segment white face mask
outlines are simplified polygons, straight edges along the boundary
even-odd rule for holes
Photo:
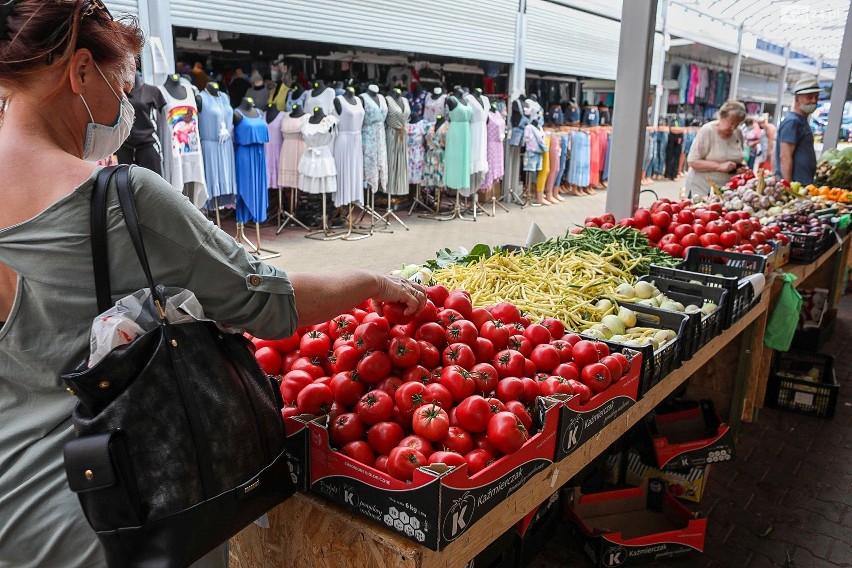
[[[817,108],[817,104],[801,104],[800,107],[804,113],[809,114],[807,115],[814,113]]]
[[[86,137],[84,142],[82,159],[86,161],[98,161],[112,156],[122,145],[129,136],[135,119],[135,110],[125,95],[119,97],[98,66],[94,65],[120,103],[119,113],[115,123],[111,126],[96,123],[91,111],[82,94],[80,95],[92,121],[87,125]]]

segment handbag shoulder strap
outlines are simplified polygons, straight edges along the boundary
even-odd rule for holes
[[[101,313],[112,307],[108,257],[106,211],[106,199],[111,179],[115,177],[119,202],[133,246],[159,310],[162,319],[164,302],[154,282],[143,243],[129,178],[131,166],[115,166],[102,169],[97,176],[92,197],[92,207],[91,224],[93,259],[98,307]]]

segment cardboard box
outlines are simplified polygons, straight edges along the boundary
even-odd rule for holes
[[[665,490],[664,482],[652,480],[639,487],[594,494],[582,495],[578,489],[568,493],[565,511],[584,550],[595,566],[606,568],[629,566],[652,561],[679,559],[698,551],[703,553],[706,530],[706,519],[699,518]]]
[[[556,449],[556,460],[559,461],[571,454],[584,443],[596,435],[609,424],[636,404],[638,397],[642,368],[642,353],[625,349],[625,355],[630,354],[631,366],[628,374],[617,383],[592,397],[587,403],[581,404],[576,396],[562,403],[560,408],[559,431],[559,443]]]
[[[687,470],[696,466],[728,461],[735,457],[735,445],[730,427],[722,421],[711,400],[701,400],[700,402],[686,401],[681,409],[663,413],[658,410],[647,423],[658,468],[666,470]]]
[[[525,568],[530,565],[537,555],[554,535],[562,515],[561,500],[561,494],[557,491],[547,500],[538,506],[515,526],[516,537],[515,552],[515,568]]]
[[[310,462],[309,457],[308,428],[307,424],[317,416],[305,414],[298,416],[286,418],[284,422],[286,438],[284,448],[289,470],[294,484],[297,490],[306,490],[308,486]]]
[[[310,490],[326,497],[346,508],[380,523],[414,541],[433,550],[440,550],[466,532],[474,523],[527,482],[530,478],[553,463],[557,441],[560,401],[540,398],[537,403],[535,419],[539,429],[518,452],[504,457],[470,478],[466,466],[451,468],[437,464],[415,470],[412,482],[406,483],[358,462],[331,448],[324,419],[310,422]]]
[[[660,470],[644,462],[639,452],[632,448],[627,455],[627,464],[625,482],[629,485],[640,486],[652,479],[662,480],[667,484],[672,495],[681,499],[699,503],[703,497],[707,484],[710,465],[700,465],[684,471],[676,471]]]

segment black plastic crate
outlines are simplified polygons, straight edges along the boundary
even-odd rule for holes
[[[734,312],[742,309],[743,304],[751,305],[754,299],[754,289],[748,281],[741,281],[737,276],[722,276],[711,274],[706,274],[685,270],[681,268],[670,268],[652,264],[649,276],[654,278],[659,277],[682,282],[699,284],[706,287],[720,288],[727,292],[725,309],[720,313],[722,330],[728,329],[734,322]]]
[[[767,387],[766,402],[768,406],[823,418],[830,418],[834,416],[839,388],[834,372],[833,357],[816,353],[794,352],[777,352],[773,360],[772,372]]]
[[[638,280],[654,283],[655,287],[671,299],[686,305],[693,304],[699,306],[703,306],[705,300],[711,301],[718,306],[708,315],[701,313],[689,314],[688,327],[682,355],[682,361],[690,360],[694,354],[722,331],[725,311],[727,307],[728,291],[723,288],[687,282],[657,276],[645,275]]]
[[[836,234],[829,226],[824,226],[822,233],[818,234],[804,234],[785,232],[782,233],[789,238],[791,247],[789,262],[795,264],[809,264],[815,262],[823,253],[829,249],[836,240]]]
[[[685,314],[662,310],[649,306],[638,304],[624,304],[625,307],[636,312],[637,320],[636,327],[645,327],[661,329],[669,329],[675,331],[676,337],[657,350],[650,346],[632,346],[608,340],[600,340],[584,336],[595,341],[601,341],[609,346],[612,351],[620,352],[626,348],[641,352],[643,356],[643,360],[639,391],[639,398],[674,370],[680,367],[682,360],[682,340],[685,336],[689,317]]]

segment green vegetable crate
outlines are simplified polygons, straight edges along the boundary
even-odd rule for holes
[[[682,348],[682,361],[692,359],[693,355],[723,330],[722,325],[727,304],[728,291],[723,288],[647,275],[642,277],[640,281],[652,282],[658,290],[671,299],[685,305],[695,305],[700,307],[708,300],[717,306],[710,314],[705,315],[700,312],[688,314],[688,322]]]
[[[833,357],[816,353],[792,352],[776,352],[773,362],[772,372],[767,387],[766,404],[772,407],[824,418],[833,418],[835,411],[839,390],[839,386],[835,378]]]
[[[676,337],[655,351],[651,345],[643,346],[633,346],[607,340],[600,340],[593,338],[587,338],[593,341],[600,341],[608,345],[612,351],[621,352],[626,348],[642,352],[643,360],[638,397],[641,397],[670,373],[680,367],[682,360],[683,337],[685,337],[689,319],[688,315],[639,304],[629,304],[625,306],[635,312],[637,320],[636,327],[646,327],[660,329],[668,329],[676,332]]]

